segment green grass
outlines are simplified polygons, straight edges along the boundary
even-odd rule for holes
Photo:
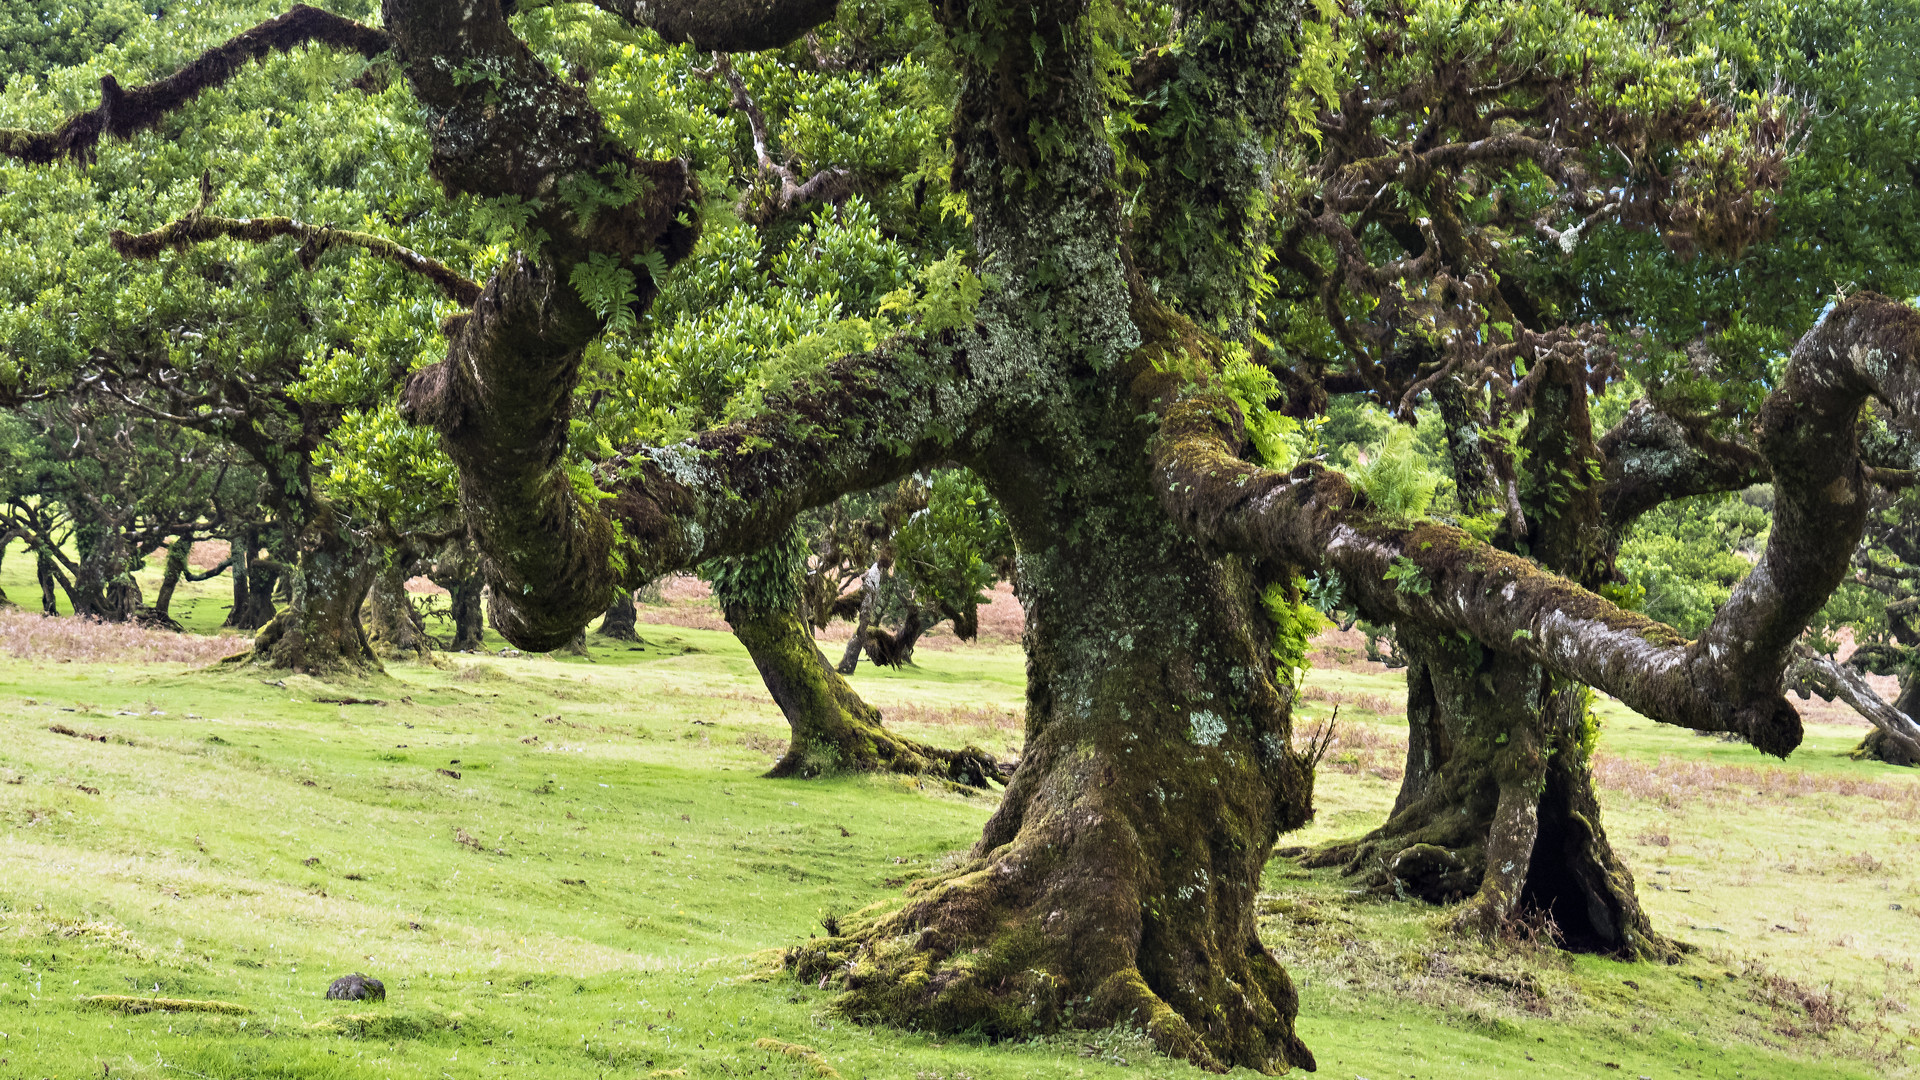
[[[0,662],[0,1077],[389,1077],[814,1076],[816,1059],[755,1047],[759,1039],[809,1047],[846,1077],[1201,1076],[1116,1034],[1007,1046],[847,1024],[829,1011],[830,995],[777,973],[774,951],[816,931],[819,920],[891,894],[975,839],[994,799],[898,779],[762,780],[786,728],[729,634],[646,625],[643,648],[596,641],[591,659],[449,657],[446,667],[392,665],[390,677],[349,687],[157,666]],[[1330,1077],[1855,1077],[1912,1075],[1911,961],[1920,948],[1920,826],[1895,801],[1829,792],[1744,797],[1723,782],[1685,798],[1608,792],[1607,823],[1662,927],[1702,949],[1678,966],[1625,965],[1520,946],[1491,951],[1440,934],[1434,908],[1353,898],[1336,871],[1302,872],[1282,858],[1270,867],[1261,927],[1302,986],[1302,1032]],[[881,706],[915,706],[908,734],[947,745],[1017,746],[1019,733],[966,708],[1019,709],[1025,665],[1016,647],[922,649],[916,670],[859,673],[857,687]],[[1357,696],[1341,713],[1388,743],[1321,775],[1318,821],[1292,842],[1316,842],[1370,828],[1392,802],[1400,686],[1393,676],[1316,670],[1309,687]],[[1602,746],[1622,758],[1761,765],[1753,751],[1654,727],[1611,712]],[[1835,756],[1858,731],[1820,731],[1787,768],[1910,785],[1912,775]],[[247,1013],[121,1013],[85,1002],[96,994],[230,1001]],[[325,1002],[327,983],[356,970],[386,981],[385,1003]],[[1845,1020],[1815,1024],[1797,992],[1830,988]],[[13,592],[32,562],[14,555],[0,581]],[[342,696],[381,699],[380,705],[321,703]]]

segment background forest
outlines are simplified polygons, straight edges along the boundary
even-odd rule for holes
[[[23,1074],[1067,1076],[1319,1067],[1333,1075],[1910,1076],[1920,1051],[1909,1011],[1920,944],[1920,495],[1915,386],[1873,321],[1920,296],[1920,2],[1304,2],[988,5],[842,0],[742,32],[734,4],[485,3],[527,55],[433,54],[424,4],[0,0],[0,1064]],[[1140,826],[1147,866],[1117,885],[991,884],[1077,838],[1078,793],[1115,783],[1114,806],[1219,791],[1193,818]],[[1228,461],[1241,484],[1318,484],[1384,574],[1258,531],[1204,486]],[[1782,448],[1819,351],[1894,354],[1837,441]],[[1586,612],[1651,655],[1615,685],[1558,667],[1535,611]],[[1637,671],[1669,671],[1658,651],[1779,637],[1774,679],[1692,683],[1719,712]],[[1085,717],[1168,713],[1173,742],[1224,757],[1101,759]],[[522,155],[473,151],[496,116],[598,116],[575,169],[530,126]],[[1433,615],[1486,565],[1549,594]],[[1845,468],[1851,510],[1809,515],[1802,493],[1818,466]],[[1114,962],[1093,896],[1148,912]],[[544,274],[538,334],[515,322],[514,274]],[[354,969],[388,981],[384,1002],[321,1002]],[[1789,701],[1798,718],[1748,712],[1740,694]]]

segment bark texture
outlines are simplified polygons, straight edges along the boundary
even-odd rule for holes
[[[432,642],[425,630],[424,622],[406,589],[408,569],[398,557],[388,557],[372,575],[364,608],[365,631],[369,646],[382,659],[422,661],[431,660]]]
[[[1698,640],[1688,642],[1667,626],[1621,609],[1577,585],[1445,525],[1400,527],[1378,518],[1343,478],[1310,464],[1283,475],[1239,460],[1237,427],[1219,420],[1221,402],[1202,395],[1169,410],[1157,467],[1165,507],[1216,548],[1338,571],[1351,597],[1373,621],[1413,622],[1468,634],[1489,648],[1537,663],[1565,677],[1604,690],[1650,718],[1696,730],[1736,732],[1761,750],[1783,756],[1801,741],[1801,721],[1781,689],[1794,641],[1843,575],[1863,532],[1868,476],[1856,443],[1860,409],[1870,395],[1890,402],[1903,431],[1920,424],[1920,314],[1875,294],[1857,294],[1836,305],[1797,345],[1782,384],[1763,407],[1757,441],[1771,464],[1778,506],[1766,553]]]
[[[256,634],[250,662],[320,677],[357,674],[381,668],[358,616],[376,574],[375,556],[365,541],[340,528],[328,512],[312,522],[298,540],[300,548],[298,564],[291,576],[289,602]]]
[[[1591,756],[1598,729],[1586,690],[1551,675],[1537,664],[1491,652],[1456,636],[1404,628],[1398,643],[1408,654],[1409,753],[1404,781],[1387,823],[1355,841],[1331,845],[1302,859],[1309,866],[1341,866],[1372,891],[1439,904],[1465,902],[1455,921],[1458,928],[1488,935],[1500,933],[1522,911],[1549,915],[1563,942],[1573,948],[1638,959],[1674,956],[1674,946],[1656,934],[1635,896],[1631,874],[1613,853],[1604,833],[1591,777]]]
[[[883,728],[879,711],[865,703],[824,657],[798,612],[790,608],[757,611],[730,606],[725,614],[735,634],[748,651],[765,684],[791,726],[788,751],[766,776],[812,778],[837,772],[866,771],[937,775],[958,783],[983,788],[1008,778],[1001,765],[987,752],[976,747],[947,750],[902,737]]]
[[[621,589],[608,607],[596,632],[600,635],[614,640],[634,642],[641,640],[637,630],[637,613],[632,590]]]

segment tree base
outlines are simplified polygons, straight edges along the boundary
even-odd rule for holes
[[[382,664],[369,645],[356,619],[343,627],[314,627],[292,607],[277,614],[255,637],[252,650],[224,662],[252,665],[325,679],[352,678],[384,673]]]
[[[1147,897],[1119,865],[1074,868],[1056,854],[1017,851],[1010,845],[947,874],[908,885],[906,897],[878,903],[846,919],[837,936],[813,940],[785,954],[785,965],[796,977],[818,987],[844,990],[832,1008],[854,1021],[949,1033],[976,1032],[995,1039],[1024,1039],[1065,1029],[1097,1030],[1124,1024],[1143,1030],[1161,1052],[1216,1073],[1241,1065],[1269,1075],[1316,1065],[1312,1054],[1293,1032],[1298,996],[1286,972],[1255,939],[1224,948],[1204,927],[1189,927],[1180,942],[1155,942],[1158,955],[1176,957],[1181,970],[1155,973],[1174,1001],[1155,992],[1138,963]],[[1058,894],[1070,891],[1091,902],[1068,906]],[[1208,1017],[1198,1029],[1186,1016]]]
[[[838,772],[874,772],[932,776],[968,787],[990,789],[990,780],[1004,784],[1011,779],[1013,767],[1000,762],[982,748],[968,746],[958,750],[947,750],[893,734],[880,726],[877,719],[849,716],[831,744],[824,744],[818,736],[791,743],[787,752],[764,776],[771,779],[796,778],[810,779]]]
[[[1912,754],[1899,741],[1889,737],[1885,731],[1876,728],[1848,755],[1855,760],[1868,760],[1906,767],[1920,766],[1920,758]]]

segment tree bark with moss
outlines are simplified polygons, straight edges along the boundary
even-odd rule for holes
[[[498,0],[459,5],[385,0],[383,33],[418,102],[434,177],[453,195],[514,202],[530,212],[525,239],[448,325],[448,356],[409,379],[402,411],[441,432],[490,586],[493,623],[513,643],[536,652],[565,644],[602,612],[611,593],[714,558],[740,558],[785,542],[796,513],[948,461],[974,469],[1005,511],[1019,552],[1029,678],[1025,758],[967,860],[788,955],[795,971],[845,990],[836,1007],[861,1019],[1006,1037],[1124,1022],[1142,1026],[1162,1049],[1214,1070],[1312,1068],[1315,1059],[1297,1035],[1298,994],[1256,933],[1255,896],[1276,838],[1312,816],[1310,762],[1292,747],[1292,691],[1260,593],[1304,570],[1338,574],[1368,619],[1469,639],[1506,658],[1494,684],[1521,696],[1560,693],[1540,672],[1604,689],[1658,721],[1741,735],[1774,754],[1798,744],[1799,718],[1779,691],[1792,640],[1836,582],[1860,530],[1865,472],[1848,449],[1861,401],[1871,393],[1916,410],[1911,311],[1877,298],[1853,297],[1803,342],[1762,435],[1783,508],[1762,563],[1697,642],[1454,527],[1397,521],[1317,463],[1276,471],[1248,461],[1248,408],[1217,383],[1255,296],[1245,264],[1265,250],[1272,175],[1255,166],[1287,123],[1299,6],[1200,3],[1178,27],[1182,48],[1135,59],[1131,92],[1150,102],[1205,102],[1207,124],[1114,125],[1111,45],[1086,4],[955,2],[934,11],[957,64],[953,181],[966,198],[980,274],[921,302],[913,330],[768,393],[764,410],[666,447],[631,446],[598,465],[590,493],[565,461],[573,387],[610,314],[572,288],[575,270],[611,264],[631,275],[633,315],[696,242],[702,198],[687,162],[641,160],[615,138],[580,86],[556,73],[517,38]],[[1470,747],[1452,771],[1492,804],[1483,856],[1543,843],[1521,786],[1552,781],[1546,741],[1518,722],[1505,742]],[[697,44],[720,51],[782,45],[829,15],[813,0],[701,5]],[[789,647],[798,616],[766,636],[768,678],[852,716],[816,647]],[[1144,174],[1146,218],[1127,219],[1112,138],[1121,129]],[[550,196],[585,177],[629,201],[583,208]],[[603,5],[644,25],[667,25],[688,4]],[[1432,650],[1429,684],[1479,695],[1451,658]],[[1501,904],[1527,886],[1500,871]],[[744,628],[769,609],[736,604]],[[1326,198],[1366,198],[1380,180]],[[1394,156],[1362,168],[1397,176]],[[326,44],[361,41],[335,26]]]
[[[821,652],[800,610],[805,546],[797,532],[749,555],[717,559],[702,565],[728,622],[754,662],[768,690],[791,726],[789,749],[767,775],[771,777],[812,777],[843,772],[886,772],[935,775],[978,788],[1007,779],[1001,766],[987,752],[971,746],[957,751],[930,746],[885,730],[878,710],[864,702]]]
[[[1599,727],[1585,689],[1525,658],[1509,656],[1415,622],[1397,627],[1396,652],[1407,656],[1409,747],[1402,785],[1387,823],[1355,840],[1328,845],[1301,860],[1307,866],[1339,866],[1376,892],[1442,904],[1464,902],[1454,924],[1489,937],[1517,921],[1547,919],[1563,945],[1635,959],[1672,957],[1676,947],[1656,932],[1635,895],[1632,877],[1607,840],[1590,767]],[[1597,483],[1583,482],[1597,458],[1585,387],[1568,365],[1549,358],[1533,400],[1521,443],[1532,474],[1552,478],[1523,494],[1501,448],[1457,382],[1438,385],[1433,393],[1448,433],[1457,500],[1464,514],[1484,514],[1500,522],[1492,542],[1510,551],[1523,542],[1537,563],[1592,590],[1607,584],[1612,568]]]
[[[403,552],[386,552],[372,578],[363,611],[365,629],[368,642],[376,655],[385,659],[423,661],[431,658],[433,647],[422,618],[406,588],[410,568],[405,561]]]
[[[613,640],[635,642],[641,640],[637,630],[637,611],[632,590],[624,589],[619,590],[605,612],[596,633]]]

